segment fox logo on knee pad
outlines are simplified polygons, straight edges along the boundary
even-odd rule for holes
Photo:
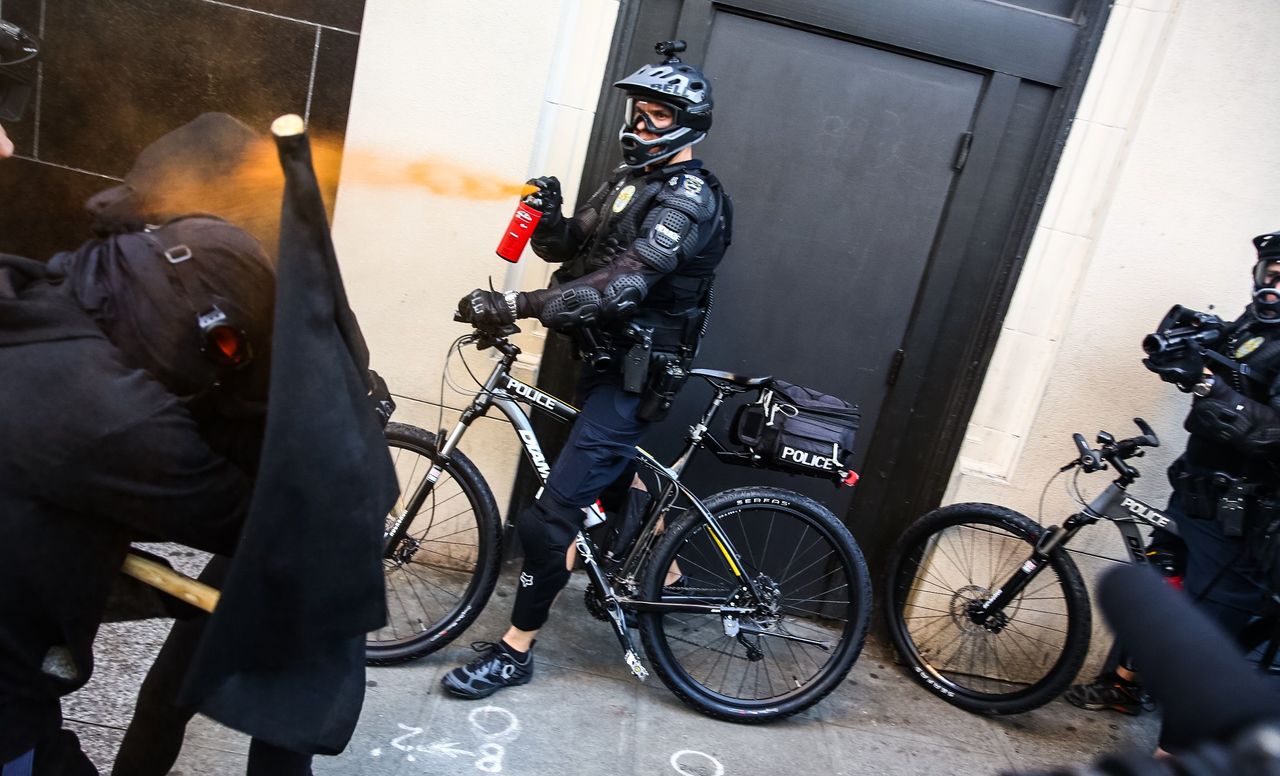
[[[522,572],[519,577],[520,583],[522,587],[531,587],[534,583],[534,577],[527,572]]]

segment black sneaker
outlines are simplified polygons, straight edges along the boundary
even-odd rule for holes
[[[465,665],[455,669],[446,674],[441,681],[445,689],[453,695],[468,699],[484,698],[505,687],[521,685],[530,681],[533,673],[532,654],[527,654],[523,662],[518,660],[501,644],[489,642],[473,642],[472,649],[482,654]]]
[[[1142,689],[1140,684],[1124,680],[1112,673],[1101,675],[1093,683],[1073,685],[1063,696],[1069,703],[1085,710],[1111,710],[1130,715],[1137,715],[1144,711],[1154,710],[1154,704]]]

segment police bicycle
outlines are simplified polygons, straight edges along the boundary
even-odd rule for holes
[[[1100,494],[1060,526],[1045,527],[1012,510],[983,502],[955,504],[928,512],[906,530],[892,550],[883,598],[890,634],[899,655],[919,684],[948,702],[965,710],[997,714],[1019,713],[1038,708],[1062,693],[1072,682],[1087,656],[1091,631],[1091,608],[1084,580],[1065,548],[1081,529],[1105,519],[1116,524],[1133,563],[1147,563],[1140,525],[1178,533],[1172,520],[1126,491],[1140,475],[1127,459],[1143,455],[1143,448],[1160,446],[1158,438],[1144,419],[1134,418],[1142,435],[1118,441],[1105,431],[1097,435],[1098,449],[1092,449],[1079,432],[1072,436],[1080,455],[1059,470],[1092,473],[1114,467],[1118,477]]]
[[[670,690],[699,711],[724,720],[761,722],[788,716],[814,705],[839,685],[862,650],[870,617],[870,581],[864,557],[847,528],[825,507],[804,495],[773,487],[741,487],[699,499],[678,478],[697,448],[707,447],[722,461],[752,465],[751,455],[727,449],[709,433],[708,426],[728,397],[763,390],[770,379],[695,368],[691,374],[709,382],[714,394],[675,462],[667,467],[640,449],[636,458],[640,474],[658,482],[632,545],[610,548],[616,563],[608,563],[587,529],[574,542],[590,580],[586,601],[593,614],[611,624],[631,673],[643,680],[648,672],[638,654],[629,614],[633,612],[649,662]],[[512,424],[528,461],[544,482],[550,468],[522,403],[569,424],[578,410],[510,374],[520,350],[509,338],[520,329],[508,325],[494,331],[478,327],[454,343],[451,354],[466,345],[497,351],[496,363],[451,431],[442,437],[403,424],[389,423],[387,434],[402,486],[401,500],[386,520],[385,556],[388,626],[367,635],[367,662],[386,666],[422,657],[450,643],[477,618],[495,589],[502,549],[500,512],[485,478],[457,446],[472,423],[495,406]],[[598,505],[589,508],[588,526],[605,518]]]

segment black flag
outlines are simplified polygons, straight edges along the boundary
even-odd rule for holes
[[[341,752],[351,736],[364,696],[364,634],[384,625],[385,615],[381,549],[384,520],[397,494],[397,479],[368,391],[368,352],[345,295],[311,159],[309,142],[298,117],[281,117],[273,127],[285,178],[266,435],[252,505],[216,608],[186,680],[183,700],[224,724],[290,750],[329,754]],[[297,129],[281,127],[292,118]]]

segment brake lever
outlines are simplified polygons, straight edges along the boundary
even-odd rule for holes
[[[1083,436],[1079,433],[1073,433],[1073,439],[1080,453],[1078,461],[1079,465],[1087,472],[1091,472],[1105,469],[1106,465],[1098,452],[1090,448]]]

